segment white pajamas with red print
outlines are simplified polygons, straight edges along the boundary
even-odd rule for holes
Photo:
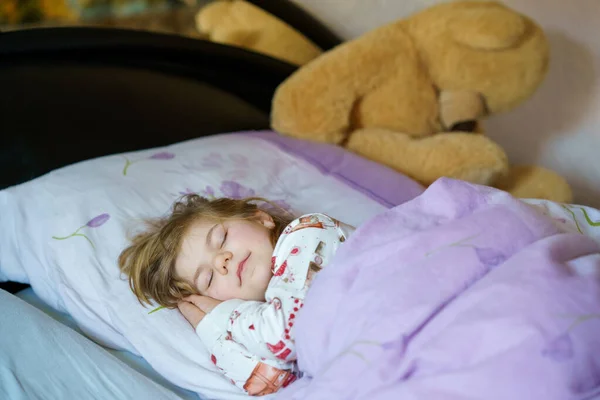
[[[272,393],[292,382],[296,378],[294,374],[296,356],[294,337],[294,324],[314,275],[328,265],[340,245],[355,229],[323,214],[308,214],[295,220],[287,226],[278,240],[272,256],[273,275],[265,294],[266,302],[231,300],[223,302],[204,318],[195,330],[210,351],[213,363],[237,386],[251,395],[262,395]]]

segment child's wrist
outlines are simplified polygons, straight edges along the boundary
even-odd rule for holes
[[[234,310],[242,304],[245,300],[233,299],[231,300],[225,301],[217,306],[200,321],[196,328],[196,332],[205,344],[209,347],[217,341],[220,337],[226,333],[230,317]]]

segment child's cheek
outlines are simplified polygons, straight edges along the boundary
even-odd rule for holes
[[[218,288],[214,287],[217,285],[213,285],[206,293],[207,296],[218,300],[224,300],[220,298],[220,292],[221,292]]]
[[[213,298],[217,300],[223,301],[230,300],[236,298],[236,296],[232,292],[231,288],[225,287],[227,283],[223,282],[219,287],[215,287],[209,294],[208,292],[208,296]]]

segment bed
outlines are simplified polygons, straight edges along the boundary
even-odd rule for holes
[[[365,203],[354,207],[379,211],[417,195],[422,189],[419,185],[388,169],[351,155],[332,146],[319,146],[281,138],[268,130],[271,97],[277,85],[293,72],[295,67],[264,56],[207,42],[160,34],[110,29],[63,28],[20,31],[0,34],[0,85],[4,88],[0,103],[1,136],[0,140],[1,190],[47,177],[74,166],[74,176],[83,178],[78,166],[84,160],[98,161],[116,154],[130,154],[175,144],[187,148],[186,140],[194,142],[198,149],[205,147],[202,138],[236,136],[269,143],[272,151],[279,151],[295,163],[304,162],[320,176],[332,180]],[[131,398],[132,393],[154,393],[152,398],[238,398],[213,388],[202,395],[174,384],[143,358],[87,331],[68,313],[69,309],[47,297],[28,275],[10,274],[11,266],[22,260],[8,261],[4,245],[0,280],[2,308],[1,313],[3,359],[13,368],[2,368],[0,375],[0,398],[24,398],[39,396],[49,398],[85,397],[91,393],[97,398]],[[335,38],[317,26],[309,36],[324,48],[335,45]],[[59,196],[50,195],[39,202],[56,203]],[[296,24],[306,24],[298,14],[291,14]],[[3,202],[4,223],[9,206]],[[27,346],[28,351],[7,352]],[[359,209],[347,213],[362,214]],[[4,228],[3,240],[8,238]]]
[[[277,84],[293,71],[293,67],[268,58],[207,43],[154,34],[124,31],[84,29],[56,29],[18,32],[0,35],[0,80],[6,94],[0,101],[1,137],[2,188],[29,180],[62,166],[93,157],[165,144],[200,136],[246,129],[267,129],[270,96]],[[175,394],[173,398],[197,398],[196,394],[176,387],[153,371],[143,359],[126,352],[112,350],[114,355]],[[42,302],[27,285],[6,281],[2,286],[66,326],[78,329],[73,320]],[[8,388],[7,398],[20,398],[19,393]],[[242,69],[246,76],[238,74]]]
[[[0,398],[131,398],[240,399],[246,397],[221,377],[190,327],[174,309],[152,313],[139,305],[116,270],[114,257],[125,242],[127,223],[165,211],[172,200],[184,193],[198,192],[208,196],[264,195],[295,212],[318,210],[360,227],[331,267],[321,273],[297,323],[299,352],[308,373],[279,398],[291,399],[372,398],[442,398],[533,399],[596,398],[600,392],[600,318],[596,315],[600,300],[600,244],[579,234],[588,218],[595,233],[600,220],[598,210],[557,206],[562,218],[547,216],[496,190],[444,179],[426,189],[398,173],[333,146],[285,138],[269,130],[270,101],[275,87],[295,69],[290,65],[242,50],[172,36],[126,31],[86,29],[55,29],[0,34],[1,129],[0,262],[0,291]],[[538,271],[525,265],[543,269],[544,279],[536,278]],[[368,310],[357,319],[355,309]],[[439,271],[440,264],[454,267]]]

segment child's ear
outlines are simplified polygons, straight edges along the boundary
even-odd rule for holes
[[[272,230],[275,226],[275,224],[272,217],[267,213],[261,210],[257,210],[257,221],[267,228]]]

